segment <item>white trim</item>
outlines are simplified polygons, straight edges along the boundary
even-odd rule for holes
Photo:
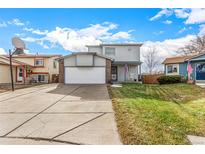
[[[166,64],[166,75],[179,75],[179,64]],[[172,73],[168,73],[168,66],[173,66],[171,67],[176,66],[177,68],[177,72]]]

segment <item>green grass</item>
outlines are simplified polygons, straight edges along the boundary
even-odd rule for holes
[[[183,84],[157,85],[135,84],[123,84],[123,88],[110,88],[110,92],[112,96],[114,111],[115,109],[116,118],[118,127],[122,140],[124,144],[190,144],[186,137],[187,134],[205,136],[205,90],[195,85]]]

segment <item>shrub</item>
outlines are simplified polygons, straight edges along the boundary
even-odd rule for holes
[[[175,75],[171,76],[162,76],[157,79],[160,85],[161,84],[166,84],[181,83],[182,81],[182,77],[178,75]]]

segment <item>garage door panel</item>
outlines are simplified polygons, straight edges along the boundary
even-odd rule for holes
[[[65,70],[65,83],[68,84],[104,84],[105,82],[105,67],[66,67]]]

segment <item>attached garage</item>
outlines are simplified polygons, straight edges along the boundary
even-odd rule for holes
[[[111,80],[111,59],[108,58],[97,54],[92,52],[77,52],[79,53],[74,53],[70,55],[66,56],[65,56],[61,59],[60,60],[60,76],[62,79],[60,78],[60,82],[64,82],[66,84],[102,84],[109,83]]]
[[[105,78],[105,67],[66,67],[65,70],[65,83],[68,84],[104,84],[106,83]]]

